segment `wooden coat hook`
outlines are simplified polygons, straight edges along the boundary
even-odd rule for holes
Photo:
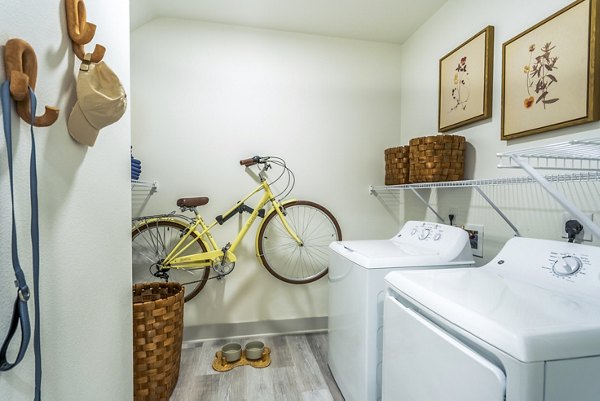
[[[19,116],[28,123],[32,122],[30,102],[28,94],[28,88],[35,89],[37,77],[37,59],[34,51],[30,44],[21,39],[11,39],[6,42],[4,59],[5,65],[6,79],[10,80],[10,93],[16,103],[16,111]],[[41,127],[50,126],[57,120],[59,113],[59,109],[54,107],[45,106],[45,113],[41,116],[36,116],[33,122],[34,126]]]
[[[87,22],[86,17],[86,8],[83,0],[66,0],[65,3],[67,18],[67,23],[68,33],[71,39],[73,50],[77,57],[83,61],[85,53],[84,45],[89,43],[94,37],[96,29],[96,25],[92,23]],[[106,50],[103,46],[96,44],[90,60],[95,63],[100,62],[103,58]]]

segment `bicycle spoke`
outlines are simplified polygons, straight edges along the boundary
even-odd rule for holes
[[[160,245],[161,249],[161,255],[166,257],[167,249],[166,243],[165,239],[167,234],[166,231],[168,228],[165,226],[162,227],[162,236],[161,238],[160,231],[160,227],[157,226],[157,231],[156,229],[157,237],[157,241]]]
[[[314,243],[315,241],[323,242],[327,247],[331,241],[332,242],[335,237],[334,233],[332,232],[333,233],[328,233],[317,236],[312,237],[310,241]]]
[[[305,235],[312,238],[313,234],[314,233],[318,231],[326,222],[326,220],[324,219],[320,219],[320,221],[315,221],[316,217],[316,212],[314,212],[313,215],[307,223],[307,231],[310,227],[310,232],[306,232]]]
[[[312,234],[318,231],[326,222],[325,220],[322,220],[315,225],[313,225],[313,227],[310,233],[307,233],[306,235],[311,238],[315,238],[314,237]],[[307,226],[307,230],[309,226]]]
[[[158,254],[158,248],[154,241],[151,241],[152,240],[152,236],[150,235],[150,240],[147,238],[149,236],[144,232],[143,232],[138,229],[138,236],[135,238],[140,238],[140,237],[145,241],[148,246]],[[145,227],[147,228],[150,227],[146,225]]]
[[[293,243],[278,245],[274,245],[267,247],[269,248],[264,248],[264,251],[268,253],[269,252],[271,252],[279,250],[292,250],[298,247],[298,246],[295,242]]]
[[[295,260],[296,265],[298,260],[297,254],[300,252],[296,249],[295,249],[291,252],[293,253],[290,253],[287,263],[284,264],[284,266],[292,264],[290,262],[292,259]]]
[[[314,218],[315,218],[315,214],[317,213],[316,209],[314,210],[310,210],[305,212],[305,215],[308,214],[308,216],[305,216],[305,225],[303,233],[304,236],[308,236],[309,233],[307,232],[309,229]]]
[[[280,220],[274,220],[274,224],[272,228],[277,231],[278,234],[282,236],[286,236],[288,235],[287,231]],[[290,227],[293,229],[294,229],[294,227]]]
[[[325,249],[329,247],[326,245],[322,245],[324,246],[311,246],[307,248],[305,248],[316,253],[318,252],[319,253],[322,255],[323,255],[324,259],[327,259],[328,255],[328,251]]]
[[[318,262],[316,257],[311,253],[309,249],[305,249],[304,252],[306,259],[308,259],[311,263],[312,267],[313,266],[321,265],[322,264]],[[314,268],[313,270],[315,270]]]
[[[154,261],[153,257],[152,259],[153,254],[152,256],[147,256],[149,255],[141,250],[139,250],[138,253],[145,258],[148,259],[149,262],[153,263]]]
[[[309,248],[305,248],[306,252],[310,254],[312,257],[321,259],[322,260],[327,260],[328,258],[328,253],[322,249],[318,247],[307,247]]]

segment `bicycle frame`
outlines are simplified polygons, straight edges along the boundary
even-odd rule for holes
[[[289,235],[301,246],[302,241],[286,221],[284,211],[281,203],[277,201],[267,181],[261,172],[260,176],[261,184],[226,212],[224,216],[234,215],[247,200],[260,191],[264,191],[264,194],[233,241],[229,243],[224,248],[220,249],[210,232],[220,222],[216,220],[208,226],[200,214],[194,210],[196,215],[185,234],[164,259],[162,265],[169,268],[181,269],[213,266],[217,262],[235,262],[236,258],[234,252],[256,219],[261,209],[270,202],[273,208],[269,213],[276,212]],[[211,250],[196,254],[180,256],[194,241],[185,242],[194,233],[208,245]]]

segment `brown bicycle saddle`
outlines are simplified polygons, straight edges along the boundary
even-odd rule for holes
[[[204,205],[208,203],[210,198],[206,197],[191,197],[189,198],[181,198],[177,200],[177,206],[180,207],[195,207]]]

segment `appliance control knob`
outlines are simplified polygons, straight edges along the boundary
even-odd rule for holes
[[[560,258],[556,261],[552,269],[554,273],[560,276],[568,276],[576,273],[582,268],[582,263],[580,259],[574,256],[568,255]]]
[[[433,238],[434,241],[438,241],[441,237],[441,235],[439,232],[435,234]]]
[[[417,229],[415,228],[413,228],[410,233],[410,235],[415,235],[417,231]]]
[[[419,240],[425,240],[430,234],[430,229],[426,228],[424,228],[420,233],[418,237]]]

